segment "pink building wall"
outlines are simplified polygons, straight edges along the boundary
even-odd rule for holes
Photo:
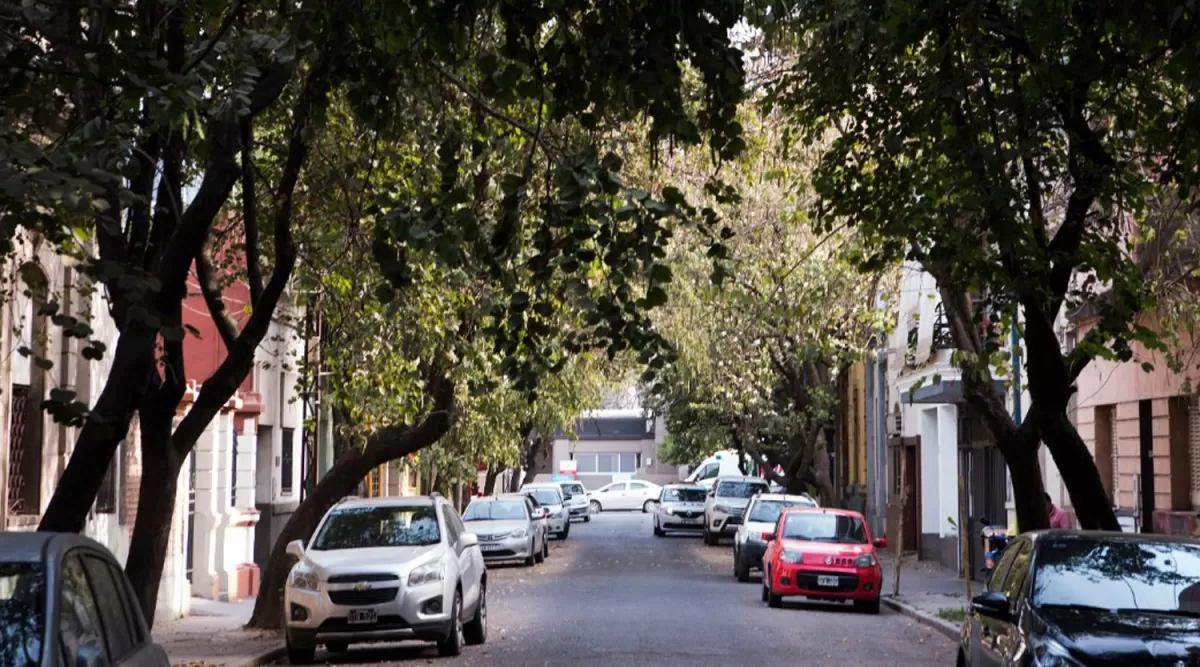
[[[193,327],[199,332],[199,336],[190,334],[185,338],[184,351],[185,366],[189,381],[203,383],[226,357],[226,349],[202,295],[193,262],[188,278],[188,295],[183,307],[182,318],[185,325]],[[239,281],[223,289],[223,299],[227,313],[239,331],[249,317],[246,307],[250,300],[249,287],[243,282]],[[239,388],[243,392],[254,392],[255,373],[250,372]]]

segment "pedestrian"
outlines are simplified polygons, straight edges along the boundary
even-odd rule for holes
[[[1071,517],[1068,512],[1054,505],[1050,495],[1045,493],[1046,510],[1048,515],[1050,529],[1069,529],[1073,528],[1073,522]]]

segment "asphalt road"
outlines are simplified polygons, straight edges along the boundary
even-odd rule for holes
[[[496,567],[489,571],[489,637],[486,645],[466,647],[458,659],[440,659],[432,646],[417,644],[355,648],[341,655],[318,654],[318,660],[335,665],[404,665],[419,664],[530,667],[539,666],[744,667],[840,665],[884,667],[954,665],[954,646],[948,639],[901,615],[885,610],[879,616],[859,613],[846,606],[785,600],[785,609],[769,609],[760,600],[760,581],[739,585],[732,576],[732,547],[727,540],[718,547],[705,547],[697,536],[654,538],[649,516],[638,513],[603,513],[588,523],[574,523],[568,541],[553,543],[550,559],[534,568]]]

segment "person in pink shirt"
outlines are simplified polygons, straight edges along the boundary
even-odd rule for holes
[[[1049,520],[1049,527],[1052,529],[1069,529],[1073,528],[1073,521],[1068,512],[1058,507],[1053,503],[1050,495],[1045,493],[1046,508]]]

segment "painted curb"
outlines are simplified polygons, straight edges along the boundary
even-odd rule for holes
[[[235,667],[262,667],[273,663],[287,654],[286,646],[279,646],[266,650],[250,658],[246,661]]]
[[[889,608],[912,618],[920,623],[937,631],[954,641],[958,641],[961,629],[956,625],[950,622],[919,610],[912,606],[898,600],[884,597],[880,601]]]

